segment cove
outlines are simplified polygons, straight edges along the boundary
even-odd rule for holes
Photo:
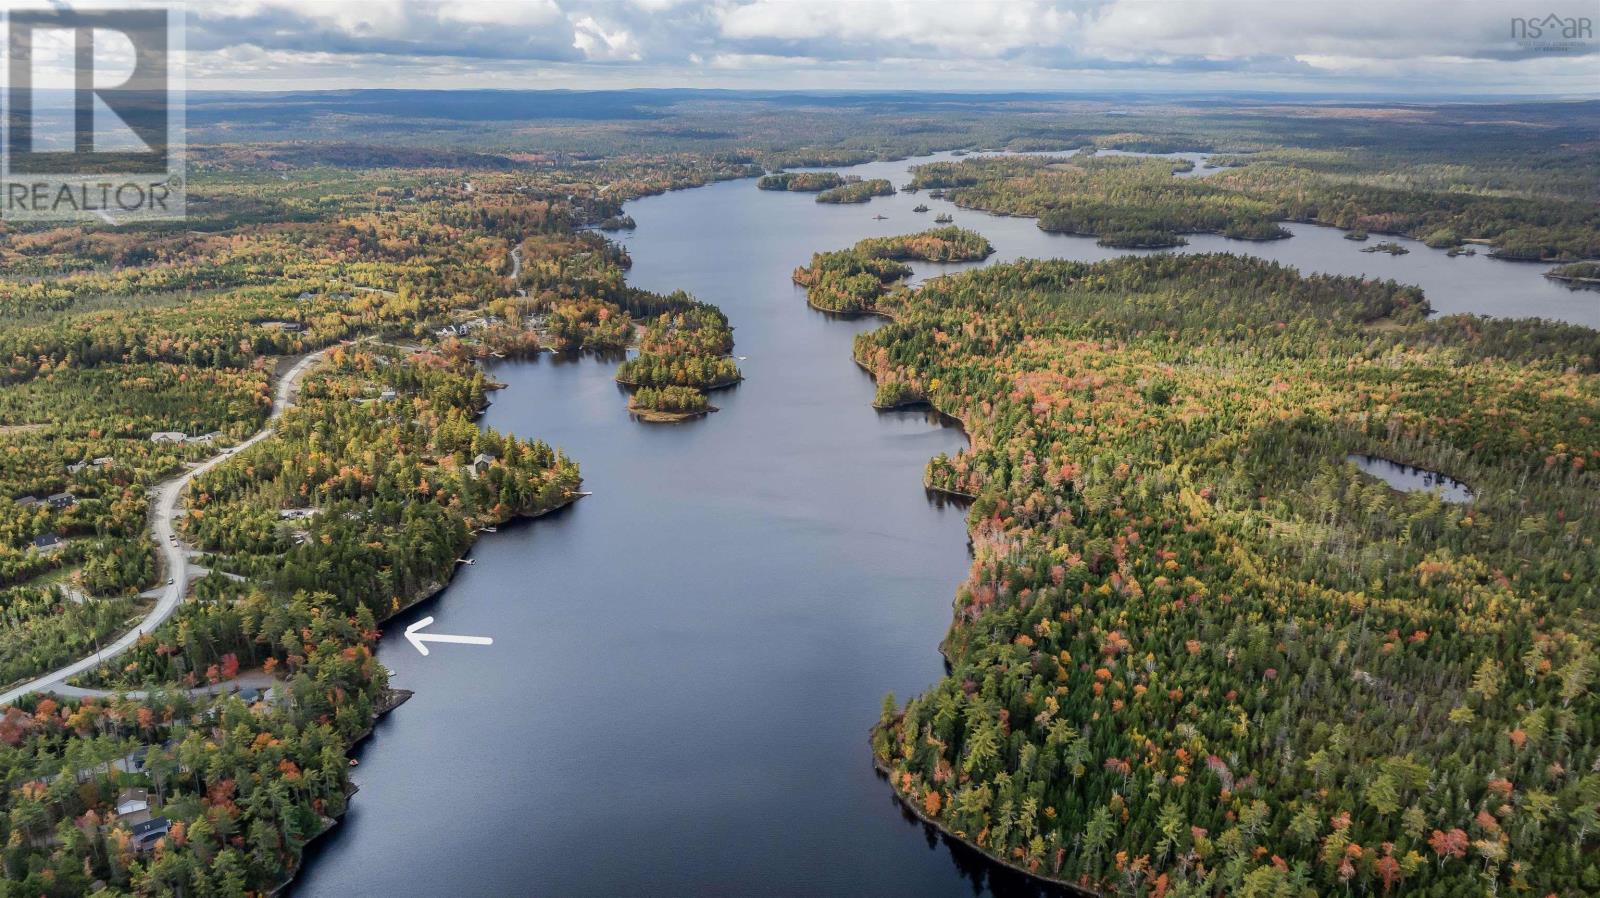
[[[868,733],[887,691],[904,699],[935,681],[956,587],[968,568],[963,510],[931,498],[920,485],[926,459],[964,446],[963,436],[924,412],[874,412],[872,381],[850,361],[851,337],[876,321],[835,319],[809,309],[788,275],[816,251],[846,247],[862,238],[923,230],[943,210],[996,245],[988,264],[1029,256],[1093,260],[1119,254],[1086,238],[1041,233],[1030,219],[993,217],[906,192],[852,207],[817,204],[810,195],[762,192],[746,179],[630,202],[638,230],[620,239],[635,260],[629,282],[652,290],[686,289],[728,313],[746,381],[711,397],[720,412],[679,426],[632,422],[610,360],[544,358],[492,366],[499,391],[484,423],[548,441],[580,461],[591,497],[544,519],[505,526],[481,540],[449,589],[388,623],[378,656],[416,697],[382,721],[358,753],[357,794],[343,823],[312,847],[292,893],[298,896],[583,895],[1014,895],[1043,891],[938,838],[910,819],[872,769]],[[1539,277],[1544,267],[1442,253],[1408,241],[1409,256],[1366,255],[1334,229],[1292,223],[1293,239],[1254,244],[1197,235],[1183,251],[1246,251],[1317,271],[1389,277],[1423,286],[1436,309],[1600,323],[1600,301]],[[428,615],[436,632],[493,636],[494,647],[441,646],[424,659],[405,642],[404,627]],[[912,160],[851,167],[851,173],[906,183]],[[915,264],[918,279],[970,267]]]

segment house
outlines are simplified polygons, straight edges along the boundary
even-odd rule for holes
[[[397,397],[397,391],[391,388],[384,388],[381,392],[379,397],[380,401],[394,401]]]
[[[150,441],[154,443],[181,443],[185,441],[187,435],[183,432],[160,431],[154,432],[150,435]]]
[[[66,470],[69,475],[75,475],[91,465],[89,461],[80,461],[66,466]]]
[[[115,462],[113,457],[106,456],[104,457],[98,457],[92,460],[92,465],[95,467],[108,467],[114,465]]]
[[[171,824],[170,819],[163,817],[155,817],[135,824],[131,828],[134,846],[138,850],[148,850],[169,833]]]
[[[53,509],[62,509],[70,507],[76,504],[77,500],[75,496],[70,492],[63,492],[61,493],[52,494],[46,498],[47,504]]]
[[[116,809],[118,816],[131,825],[151,819],[149,811],[148,790],[141,788],[130,788],[124,790],[118,795]],[[141,815],[138,819],[129,819]]]
[[[495,457],[489,455],[485,453],[480,453],[470,462],[469,473],[475,478],[487,471],[496,461]]]
[[[281,326],[282,332],[295,333],[302,332],[305,328],[304,324],[297,322],[284,322]]]
[[[298,520],[310,518],[317,514],[318,509],[307,507],[305,508],[292,508],[279,510],[280,520]]]
[[[183,442],[189,444],[209,444],[222,434],[218,431],[213,431],[206,434],[189,437],[184,438]]]
[[[36,536],[33,540],[32,544],[35,549],[41,553],[49,553],[57,550],[62,547],[62,542],[59,536],[54,533],[44,533]]]
[[[22,507],[34,507],[39,505],[40,501],[37,497],[30,495],[26,495],[15,500],[16,504]]]

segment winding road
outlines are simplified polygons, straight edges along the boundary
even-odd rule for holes
[[[225,450],[181,474],[155,486],[157,494],[151,517],[152,537],[162,555],[169,582],[164,585],[155,607],[138,625],[95,653],[0,694],[0,706],[5,706],[32,692],[60,692],[64,694],[87,694],[98,690],[79,690],[63,685],[65,681],[127,651],[143,635],[152,632],[172,616],[187,594],[191,571],[185,548],[173,538],[178,503],[184,490],[193,479],[224,462],[238,452],[272,435],[275,430],[274,423],[291,403],[300,377],[327,352],[327,348],[302,356],[282,377],[276,387],[266,427],[232,448]]]

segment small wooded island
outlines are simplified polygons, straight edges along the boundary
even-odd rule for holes
[[[1392,255],[1404,255],[1410,252],[1405,246],[1393,241],[1384,241],[1362,248],[1360,251],[1364,253],[1384,253]]]
[[[757,189],[773,191],[816,192],[828,190],[860,179],[855,176],[842,176],[833,172],[806,172],[788,173],[768,174],[757,181]]]
[[[705,392],[735,384],[742,378],[736,361],[728,355],[734,343],[726,315],[714,306],[693,301],[681,293],[673,295],[678,307],[660,313],[642,332],[638,355],[621,363],[615,376],[618,383],[637,388],[630,399],[628,409],[644,420],[661,421],[685,420],[712,411]]]
[[[889,180],[880,178],[852,181],[823,191],[817,195],[816,201],[820,203],[851,204],[867,202],[874,197],[893,195],[896,191]]]
[[[642,420],[653,422],[675,422],[701,416],[715,410],[710,404],[705,393],[692,387],[684,386],[666,386],[662,387],[639,387],[630,398],[628,409]]]
[[[909,276],[913,271],[902,260],[916,260],[940,262],[976,261],[987,258],[994,250],[989,241],[972,231],[954,227],[944,227],[904,236],[865,239],[847,250],[814,254],[809,265],[794,269],[793,282],[807,288],[808,300],[812,306],[824,311],[851,314],[876,312],[878,299],[896,282]]]

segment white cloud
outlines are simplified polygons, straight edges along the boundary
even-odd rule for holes
[[[735,40],[830,41],[872,45],[910,45],[987,58],[1026,47],[1050,46],[1065,41],[1069,26],[1077,22],[1076,14],[1041,0],[1016,0],[1002,3],[991,0],[876,0],[872,2],[832,2],[798,3],[787,0],[757,0],[718,11],[721,36]]]
[[[582,52],[587,60],[599,62],[622,61],[639,61],[642,57],[636,41],[624,28],[609,29],[591,16],[584,15],[573,20],[574,33],[574,46]]]
[[[663,86],[720,77],[725,87],[786,87],[785,70],[815,78],[818,60],[826,60],[843,87],[1118,87],[1138,89],[1209,88],[1595,93],[1600,86],[1600,43],[1563,53],[1540,52],[1511,39],[1510,19],[1529,13],[1528,0],[1339,0],[1331,2],[1276,0],[615,0],[240,0],[190,7],[191,51],[197,62],[193,87],[232,86],[225,67],[246,47],[270,52],[232,77],[243,83],[261,76],[262,60],[283,59],[281,76],[326,82],[311,86],[414,85],[443,71],[470,86],[474,70],[490,80],[519,77],[535,88],[559,68],[561,78],[582,84],[585,63],[597,83]],[[301,76],[293,61],[297,54],[308,60],[343,56],[361,62],[340,81],[337,72]],[[1592,0],[1551,0],[1537,10],[1596,17]]]

